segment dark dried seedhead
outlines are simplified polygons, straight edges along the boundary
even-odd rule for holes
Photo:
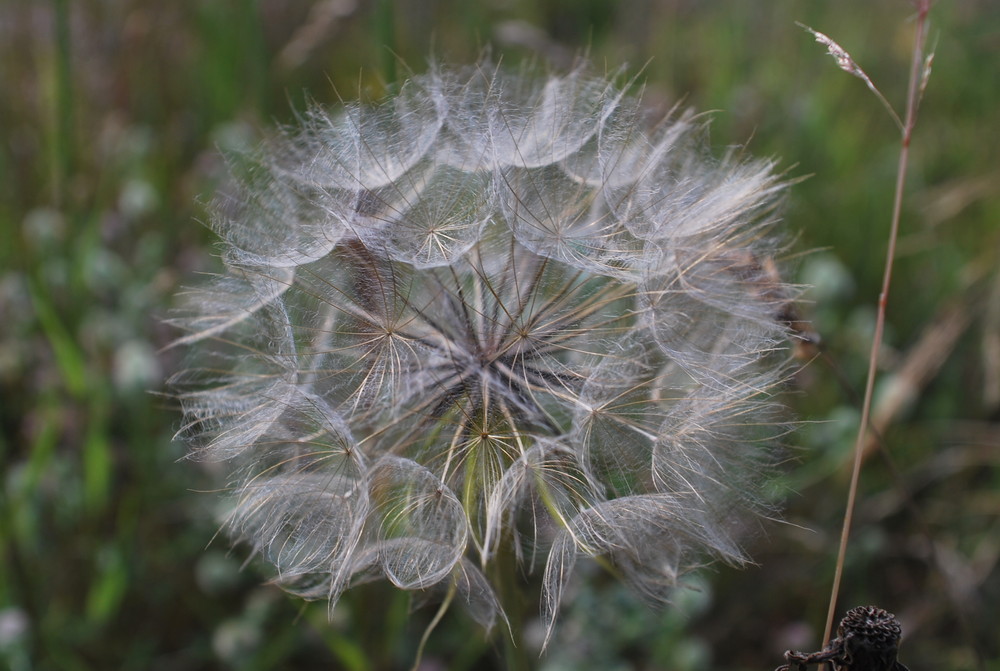
[[[838,636],[842,639],[851,638],[856,644],[879,650],[890,650],[895,654],[902,632],[901,627],[894,615],[874,606],[862,606],[850,610],[843,619],[838,628]]]
[[[862,606],[850,610],[839,624],[836,637],[821,651],[813,653],[786,651],[786,663],[774,671],[805,671],[810,664],[829,664],[834,671],[909,671],[896,658],[902,630],[899,623],[893,614],[874,606]]]

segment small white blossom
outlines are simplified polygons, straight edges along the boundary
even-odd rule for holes
[[[788,294],[756,261],[774,252],[768,233],[781,184],[767,162],[705,159],[695,146],[693,117],[684,114],[647,128],[638,100],[612,81],[577,70],[561,77],[509,72],[482,66],[417,75],[380,104],[311,111],[300,128],[267,147],[242,179],[240,194],[215,208],[227,273],[189,294],[187,312],[175,320],[204,361],[177,377],[187,424],[182,432],[200,457],[230,463],[234,508],[227,526],[275,566],[280,583],[295,593],[335,601],[351,584],[377,577],[410,591],[445,586],[457,590],[478,620],[489,627],[503,612],[485,571],[503,546],[527,564],[546,556],[544,610],[550,631],[575,560],[581,555],[607,558],[640,594],[664,601],[679,575],[711,559],[744,562],[739,539],[746,522],[761,510],[760,496],[776,434],[769,392],[783,373],[785,328],[778,313]]]

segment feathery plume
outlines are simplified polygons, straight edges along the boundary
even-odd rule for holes
[[[682,573],[710,559],[745,562],[739,540],[745,523],[765,507],[760,497],[777,431],[770,392],[783,373],[786,329],[779,316],[791,295],[754,259],[771,257],[773,212],[783,186],[768,161],[709,160],[698,150],[695,118],[683,113],[648,127],[639,100],[613,81],[580,68],[562,76],[507,71],[484,64],[415,76],[378,105],[347,104],[337,111],[311,109],[301,125],[264,148],[243,175],[238,195],[217,205],[213,224],[222,239],[226,272],[188,295],[176,322],[202,361],[176,378],[186,420],[182,434],[197,457],[229,463],[234,501],[227,528],[275,566],[279,582],[294,593],[335,603],[344,590],[361,581],[382,577],[403,590],[452,589],[487,628],[504,614],[485,570],[507,548],[526,565],[545,555],[543,612],[550,633],[574,563],[580,556],[603,557],[644,597],[663,602]]]
[[[799,26],[814,36],[816,42],[826,47],[829,55],[833,57],[838,67],[842,70],[862,80],[887,111],[902,132],[904,127],[902,120],[888,101],[867,74],[854,59],[849,52],[827,35],[815,30],[808,26],[797,22]],[[925,72],[929,75],[930,61],[927,61]]]

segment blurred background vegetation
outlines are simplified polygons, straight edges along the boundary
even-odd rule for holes
[[[584,51],[600,70],[626,64],[646,82],[646,101],[665,110],[677,102],[714,113],[709,139],[715,151],[744,144],[752,154],[777,157],[790,176],[810,176],[794,187],[785,217],[791,237],[786,267],[794,280],[813,285],[803,310],[823,339],[823,354],[790,383],[789,403],[805,422],[792,436],[782,481],[786,516],[748,544],[759,565],[740,571],[717,567],[693,578],[672,609],[653,613],[598,570],[582,571],[549,655],[532,663],[542,669],[772,670],[786,648],[818,649],[835,558],[885,247],[899,144],[894,124],[862,83],[840,71],[796,21],[827,33],[848,49],[890,99],[903,105],[912,27],[908,2],[627,0],[182,0],[2,0],[0,15],[0,667],[14,670],[405,669],[433,608],[409,616],[406,598],[375,584],[349,594],[329,619],[323,604],[303,604],[266,584],[266,573],[219,538],[212,477],[170,439],[180,419],[171,400],[157,394],[182,355],[163,348],[175,335],[161,323],[179,286],[217,265],[203,207],[227,174],[221,153],[252,145],[275,123],[290,122],[310,97],[322,103],[378,95],[407,69],[424,70],[430,54],[449,62],[472,62],[486,50],[512,64],[527,59],[563,68]],[[912,669],[1000,669],[1000,270],[1000,114],[1000,6],[993,0],[937,3],[932,12],[933,73],[917,126],[876,409],[884,443],[867,458],[839,611],[873,602],[899,615],[906,633],[901,657]],[[455,609],[430,639],[424,669],[498,669],[502,643],[488,640]],[[529,642],[538,611],[525,603]]]

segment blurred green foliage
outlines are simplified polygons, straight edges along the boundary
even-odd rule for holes
[[[789,439],[787,524],[774,524],[751,547],[760,567],[738,572],[722,568],[694,580],[703,590],[679,595],[679,609],[653,614],[597,572],[579,585],[550,654],[534,664],[543,669],[763,669],[776,667],[785,648],[818,648],[843,509],[849,457],[881,274],[898,149],[896,128],[862,83],[841,72],[795,21],[829,34],[850,51],[891,101],[903,101],[912,27],[907,2],[850,3],[659,0],[431,0],[213,0],[161,3],[144,0],[6,0],[0,7],[0,495],[0,665],[13,670],[406,668],[433,608],[409,618],[406,598],[374,584],[348,596],[333,614],[282,595],[218,538],[213,478],[170,440],[180,418],[161,383],[181,363],[161,320],[178,288],[200,271],[217,268],[202,206],[226,179],[221,152],[251,145],[276,123],[290,122],[309,98],[325,104],[379,93],[408,69],[423,70],[429,58],[468,63],[486,52],[511,64],[527,58],[563,68],[581,53],[609,71],[626,62],[645,84],[645,100],[664,111],[676,103],[713,111],[710,140],[716,152],[731,144],[781,159],[790,177],[811,176],[795,186],[785,216],[790,232],[786,267],[811,288],[804,311],[822,335],[824,354],[790,381],[790,403],[805,421]],[[866,465],[840,609],[875,602],[901,616],[906,634],[902,656],[912,669],[1000,669],[995,602],[1000,598],[1000,273],[1000,172],[995,155],[1000,142],[1000,7],[992,0],[939,3],[932,11],[934,70],[917,127],[883,362],[880,409],[902,393],[906,401],[882,425],[889,462],[876,449]],[[499,669],[502,647],[452,611],[431,638],[424,668]],[[524,627],[538,626],[526,605]]]

